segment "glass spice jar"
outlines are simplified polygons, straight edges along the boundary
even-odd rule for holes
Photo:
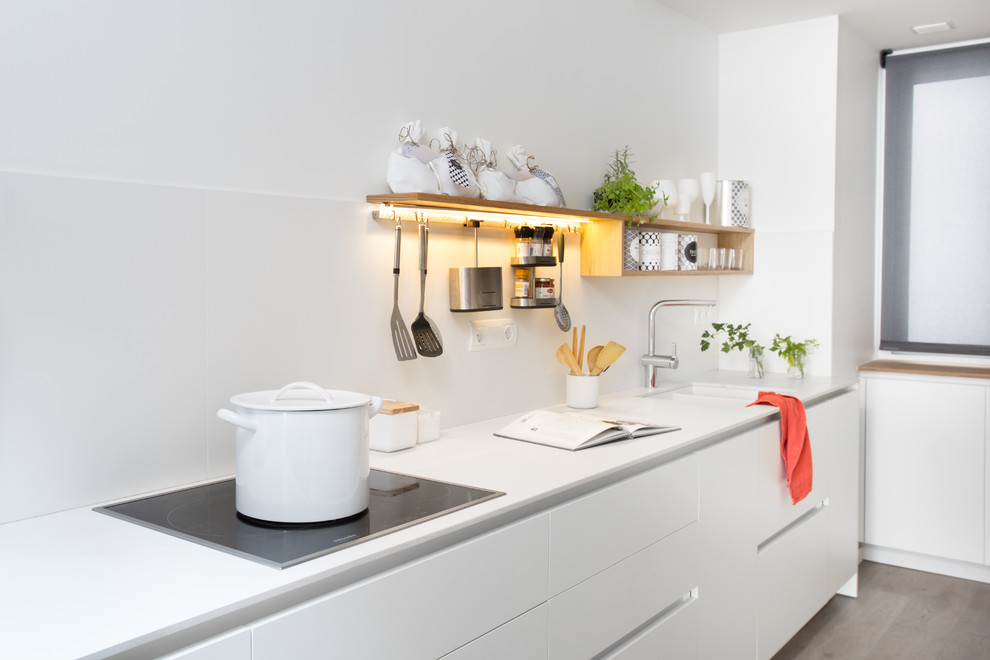
[[[544,300],[551,299],[555,299],[554,280],[551,278],[536,278],[535,283],[535,298]]]
[[[521,268],[515,270],[516,279],[515,280],[515,298],[531,298],[532,296],[530,274],[530,269]]]

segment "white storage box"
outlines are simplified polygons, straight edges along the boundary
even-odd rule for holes
[[[428,409],[419,409],[418,418],[418,443],[426,443],[439,439],[440,433],[440,411]]]
[[[369,445],[371,450],[385,452],[392,452],[412,447],[416,444],[418,431],[418,418],[419,404],[385,400],[378,414],[369,421]]]

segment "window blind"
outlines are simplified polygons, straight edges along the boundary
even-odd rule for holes
[[[990,356],[990,44],[978,44],[931,51],[888,55],[885,65],[883,199],[880,350]]]

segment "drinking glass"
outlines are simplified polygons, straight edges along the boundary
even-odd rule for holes
[[[702,199],[705,205],[705,223],[710,223],[710,206],[714,199],[716,191],[716,182],[715,173],[711,172],[702,172],[700,175],[700,190]]]
[[[689,219],[692,204],[699,195],[699,181],[696,179],[680,179],[677,186],[678,198],[677,213],[684,222]]]

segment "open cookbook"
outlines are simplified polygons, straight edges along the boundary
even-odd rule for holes
[[[520,417],[495,433],[496,436],[540,444],[567,450],[574,451],[622,439],[648,436],[680,430],[677,426],[661,426],[628,421],[604,419],[587,413],[567,412],[555,412],[544,410],[534,410]]]

